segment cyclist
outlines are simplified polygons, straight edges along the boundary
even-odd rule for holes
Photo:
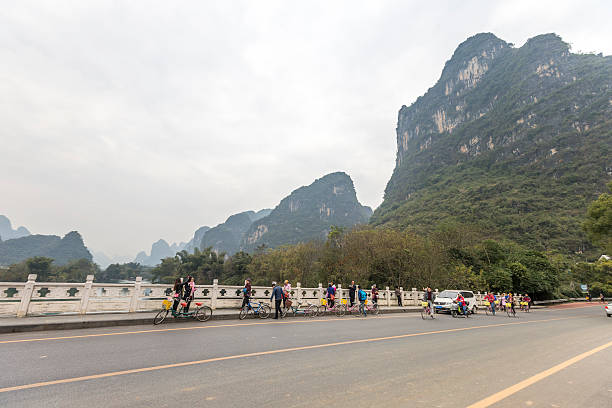
[[[487,293],[487,294],[484,299],[489,302],[492,314],[495,315],[496,311],[495,302],[496,298],[494,294],[492,293]]]
[[[430,287],[427,287],[423,297],[423,301],[428,303],[429,310],[429,314],[433,317],[434,311],[434,307],[433,303],[435,298],[435,294]]]
[[[363,313],[364,317],[367,317],[367,313],[366,309],[365,302],[367,298],[367,293],[363,290],[362,290],[360,286],[357,286],[358,299],[359,299],[360,304],[359,308]]]
[[[507,296],[505,293],[502,293],[500,301],[501,303],[501,309],[505,312]]]
[[[462,314],[466,316],[467,318],[467,306],[464,298],[461,293],[458,293],[457,297],[455,300],[456,304],[457,303],[459,310],[461,310]]]
[[[195,291],[195,284],[194,279],[191,275],[187,275],[186,281],[183,285],[183,289],[184,293],[183,295],[183,299],[186,303],[186,307],[185,305],[183,312],[186,313],[189,311],[190,304],[193,298]]]
[[[531,298],[530,298],[528,294],[525,294],[522,301],[526,303],[525,308],[525,309],[529,309],[530,307]]]
[[[508,296],[507,304],[510,306],[513,314],[515,313],[514,297],[512,293],[509,293]]]
[[[176,312],[177,309],[183,294],[183,288],[182,279],[180,278],[176,278],[173,288],[174,295],[173,296],[174,300],[173,305],[173,310]]]
[[[248,303],[249,305],[249,301],[251,294],[251,279],[247,279],[246,278],[244,287],[242,290],[243,296],[243,300],[242,304],[241,309],[245,307]]]

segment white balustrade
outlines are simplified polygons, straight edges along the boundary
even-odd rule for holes
[[[139,276],[135,282],[116,284],[94,282],[94,275],[89,275],[85,283],[36,282],[36,275],[28,275],[28,282],[0,282],[0,316],[16,316],[23,317],[29,315],[140,312],[158,310],[161,306],[161,301],[167,298],[166,291],[172,289],[172,284],[154,284],[143,282]],[[209,305],[214,309],[233,308],[238,309],[242,303],[242,286],[222,285],[215,279],[212,285],[196,285],[194,301]],[[310,303],[318,305],[325,296],[326,288],[321,284],[315,288],[305,288],[298,281],[293,288],[291,298],[300,303]],[[410,292],[400,288],[403,306],[419,306],[424,293],[413,288]],[[379,290],[379,304],[387,306],[397,305],[397,295],[388,286],[383,290]],[[272,292],[272,286],[252,286],[253,299],[268,302]],[[349,298],[349,289],[344,289],[338,283],[336,295],[338,301]],[[484,297],[486,293],[476,292],[475,297],[480,307],[485,305]],[[371,289],[365,289],[369,299],[371,299]]]

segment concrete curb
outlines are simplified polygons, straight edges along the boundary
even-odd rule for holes
[[[44,323],[39,323],[11,325],[0,325],[0,334],[26,332],[56,330],[69,330],[121,326],[144,325],[152,325],[152,318],[135,317],[126,319],[100,320],[79,321]],[[409,309],[380,309],[380,314],[403,313],[419,313],[421,308],[411,308]],[[238,314],[221,314],[215,315],[213,312],[213,318],[208,321],[225,320],[238,320]],[[170,318],[162,324],[171,323],[183,323],[190,322],[193,320],[187,319],[176,319]],[[294,318],[299,319],[303,317],[288,317],[290,320]]]

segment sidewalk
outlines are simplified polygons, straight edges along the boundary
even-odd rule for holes
[[[153,319],[157,312],[123,313],[116,313],[77,315],[32,316],[23,318],[11,317],[0,317],[0,333],[9,333],[52,330],[66,330],[88,328],[140,325],[149,325],[153,326]],[[229,320],[238,319],[239,314],[237,309],[218,309],[213,312],[212,320]],[[409,312],[413,313],[420,312],[421,308],[414,306],[410,306],[403,308],[395,306],[390,307],[384,306],[380,306],[380,314]],[[164,323],[196,322],[195,320],[189,319],[180,319],[168,318]],[[299,319],[304,317],[294,317]]]

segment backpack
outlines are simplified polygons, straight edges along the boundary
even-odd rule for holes
[[[359,293],[359,300],[362,301],[366,300],[367,296],[366,292],[362,290],[360,290]]]

